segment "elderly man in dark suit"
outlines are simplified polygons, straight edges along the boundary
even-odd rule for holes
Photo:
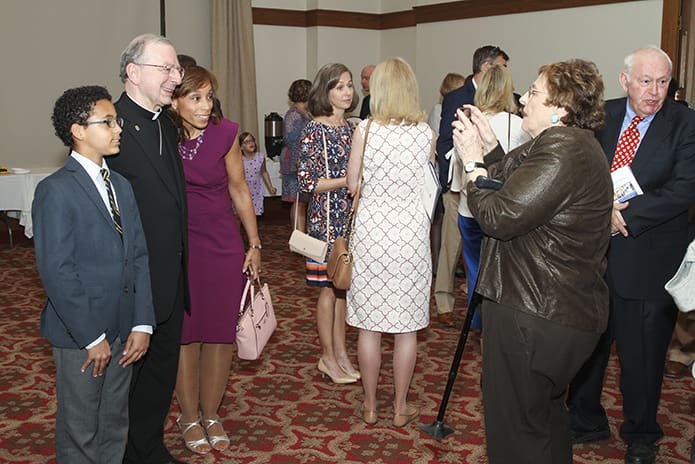
[[[124,463],[150,464],[177,463],[163,445],[163,427],[169,410],[177,374],[179,347],[184,308],[188,307],[186,263],[187,255],[186,198],[182,164],[177,149],[177,134],[175,126],[162,109],[171,103],[171,97],[175,87],[180,83],[184,72],[179,64],[174,46],[167,38],[146,34],[134,38],[121,55],[120,76],[126,90],[115,104],[118,113],[124,120],[120,154],[113,158],[111,166],[131,182],[139,208],[149,251],[153,298],[157,324],[147,356],[135,365],[131,387],[129,407],[130,427]]]
[[[644,193],[623,203],[615,203],[612,224],[613,237],[610,244],[606,277],[610,293],[610,314],[608,327],[594,353],[571,384],[568,402],[574,443],[581,443],[608,439],[610,435],[606,414],[600,403],[603,380],[612,342],[615,341],[621,369],[620,384],[623,400],[624,421],[620,427],[620,437],[627,443],[626,464],[654,463],[657,449],[656,443],[664,434],[656,419],[664,370],[665,357],[677,315],[675,304],[663,287],[676,271],[688,245],[688,207],[695,202],[695,112],[666,98],[672,67],[670,58],[658,47],[645,47],[627,55],[620,82],[628,97],[606,102],[606,126],[596,134],[614,171],[622,165],[629,167]]]
[[[58,402],[56,418],[56,459],[59,464],[119,463],[123,458],[128,427],[128,395],[133,363],[141,359],[146,352],[155,321],[150,284],[146,243],[133,192],[127,180],[110,169],[102,157],[118,153],[122,120],[117,116],[108,91],[99,85],[68,89],[56,102],[52,118],[56,134],[71,151],[65,165],[37,186],[32,211],[37,265],[48,299],[41,315],[41,334],[52,343],[56,372],[56,395]]]
[[[449,168],[450,160],[445,156],[453,147],[452,124],[455,119],[456,110],[466,104],[473,104],[477,84],[484,73],[494,64],[506,65],[510,57],[497,46],[488,45],[478,48],[474,53],[472,63],[473,74],[462,87],[452,91],[443,97],[439,134],[436,144],[440,180],[442,187],[442,199],[444,210],[441,233],[441,239],[434,294],[439,323],[449,326],[454,325],[454,278],[463,240],[466,265],[468,269],[468,298],[469,304],[472,297],[476,279],[482,236],[482,232],[473,218],[465,218],[466,227],[463,236],[459,230],[458,217],[459,193],[450,190]],[[480,328],[479,316],[473,327]]]

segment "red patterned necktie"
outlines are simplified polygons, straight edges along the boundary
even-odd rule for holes
[[[612,172],[624,166],[629,166],[633,159],[640,139],[640,134],[636,126],[644,119],[642,117],[635,115],[630,124],[620,136],[610,170]]]

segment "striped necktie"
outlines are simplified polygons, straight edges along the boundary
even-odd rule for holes
[[[107,194],[110,206],[112,216],[116,230],[122,235],[122,229],[120,213],[118,208],[116,204],[110,180],[110,175],[108,169],[101,169],[100,173],[103,179],[107,190]]]
[[[633,159],[640,140],[640,134],[636,126],[641,122],[643,118],[636,115],[633,118],[630,124],[620,136],[613,161],[610,170],[612,172],[624,166],[629,166]]]

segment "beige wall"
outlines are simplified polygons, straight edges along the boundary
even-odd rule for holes
[[[626,3],[425,24],[414,27],[381,31],[326,27],[301,28],[255,25],[254,32],[256,55],[259,128],[266,113],[275,111],[283,115],[287,108],[287,89],[292,80],[305,77],[312,80],[319,66],[332,61],[343,62],[357,75],[364,64],[377,62],[389,56],[403,56],[415,69],[419,80],[421,105],[427,110],[436,102],[439,84],[446,73],[452,71],[469,74],[472,51],[483,43],[500,44],[511,56],[510,68],[520,92],[533,81],[539,64],[577,56],[594,60],[604,75],[608,98],[621,95],[616,78],[624,55],[637,46],[651,43],[658,44],[660,39],[662,0],[643,0]],[[5,64],[0,80],[0,164],[15,167],[57,166],[63,162],[65,150],[53,134],[50,117],[53,101],[68,87],[93,83],[106,85],[116,98],[122,87],[117,75],[120,53],[130,39],[143,32],[159,32],[159,1],[121,0],[114,2],[79,0],[4,0],[0,17],[0,47]],[[167,34],[177,46],[178,51],[195,56],[202,65],[210,65],[210,4],[203,0],[167,0]],[[373,13],[399,11],[410,6],[438,3],[442,0],[251,0],[254,7],[305,9],[345,9]]]
[[[509,68],[512,72],[517,92],[522,93],[535,80],[538,67],[543,64],[571,58],[584,58],[595,62],[603,75],[607,99],[623,95],[617,79],[624,56],[637,47],[649,44],[660,44],[662,5],[661,0],[641,1],[531,13],[526,13],[447,22],[422,24],[417,26],[417,40],[416,67],[422,101],[431,105],[437,101],[439,84],[447,72],[459,72],[466,76],[471,73],[471,60],[473,53],[478,46],[485,44],[500,45],[510,56]],[[616,21],[616,18],[630,18],[630,21]]]
[[[489,43],[501,46],[511,56],[510,69],[514,77],[517,91],[521,93],[532,83],[541,64],[571,58],[585,58],[595,62],[603,74],[607,99],[623,95],[616,79],[625,55],[638,46],[660,43],[662,0],[642,0],[633,2],[442,22],[421,24],[414,27],[379,31],[329,27],[308,28],[304,37],[302,28],[254,25],[257,60],[259,127],[263,127],[263,117],[273,110],[283,115],[287,108],[286,89],[303,72],[310,81],[319,67],[328,62],[337,61],[346,64],[356,76],[364,64],[378,62],[390,56],[402,56],[413,66],[418,77],[421,104],[426,111],[437,101],[439,85],[445,74],[454,71],[466,75],[470,73],[472,54],[478,46]],[[292,3],[297,10],[317,8],[382,13],[402,10],[407,7],[438,3],[442,0],[392,0],[348,2],[337,0],[296,0]],[[289,8],[284,0],[251,0],[254,7]],[[629,18],[630,22],[617,22],[615,18]]]
[[[0,17],[0,51],[4,64],[0,79],[0,165],[15,167],[59,166],[64,162],[67,150],[53,133],[50,117],[55,100],[65,89],[81,85],[97,84],[106,86],[116,99],[123,90],[118,75],[120,53],[135,35],[147,32],[159,33],[159,2],[154,0],[120,0],[116,2],[81,0],[4,0]],[[208,1],[167,0],[167,34],[181,51],[195,56],[204,64],[210,64],[210,17]]]

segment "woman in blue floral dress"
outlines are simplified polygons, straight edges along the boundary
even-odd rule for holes
[[[345,114],[356,107],[358,99],[353,87],[352,74],[343,64],[327,64],[319,70],[310,90],[308,108],[314,119],[305,126],[302,135],[297,176],[300,191],[310,193],[311,197],[307,209],[307,234],[329,243],[329,253],[336,238],[342,234],[351,204],[351,198],[346,187],[346,171],[353,129],[346,121]],[[307,285],[321,287],[317,304],[317,325],[322,354],[318,362],[318,370],[336,383],[355,383],[361,375],[353,366],[347,354],[345,342],[345,315],[346,307],[345,292],[334,288],[326,273],[327,263],[307,260]]]
[[[283,135],[284,145],[280,157],[280,171],[282,175],[282,201],[293,203],[290,212],[290,223],[294,226],[296,217],[297,230],[306,231],[305,221],[307,204],[303,194],[297,202],[297,195],[299,191],[297,175],[297,167],[299,160],[301,137],[304,127],[310,118],[307,107],[308,103],[308,96],[312,83],[305,79],[299,79],[292,82],[288,91],[290,106],[283,119]]]

